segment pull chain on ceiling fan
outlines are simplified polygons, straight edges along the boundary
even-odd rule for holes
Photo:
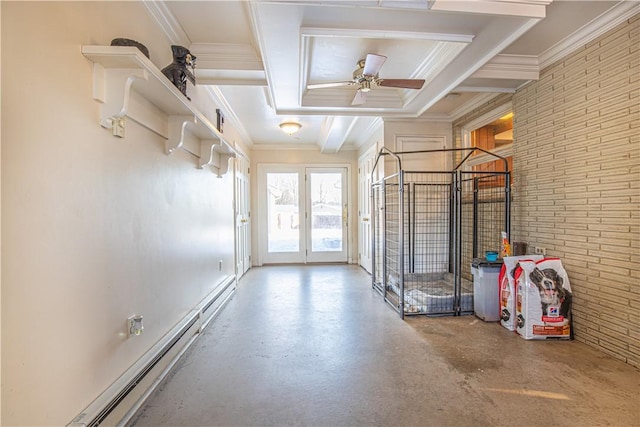
[[[421,89],[425,81],[421,79],[383,79],[379,78],[378,73],[388,57],[381,55],[373,54],[369,53],[365,59],[359,60],[357,64],[358,68],[353,72],[353,79],[349,81],[333,82],[307,85],[307,89],[315,89],[346,86],[357,86],[357,90],[351,105],[362,105],[366,100],[366,93],[377,86],[388,87],[412,89]]]

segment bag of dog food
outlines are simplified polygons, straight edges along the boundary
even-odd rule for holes
[[[504,257],[500,273],[498,278],[499,288],[500,322],[502,326],[511,331],[516,331],[516,297],[517,291],[514,274],[520,260],[528,260],[537,261],[542,259],[543,255],[523,255],[519,256]]]
[[[526,339],[571,339],[571,307],[572,295],[568,276],[559,258],[545,258],[538,261],[523,260],[518,262],[520,267],[515,274],[515,280],[517,284],[516,309],[517,322],[516,329],[517,333]]]

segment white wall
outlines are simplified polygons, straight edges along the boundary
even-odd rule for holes
[[[151,59],[160,69],[172,61],[169,43],[151,20],[127,19],[145,10],[142,2],[2,2],[1,6],[2,74],[2,311],[2,425],[65,425],[138,359],[226,276],[233,273],[233,245],[232,176],[217,179],[212,171],[196,169],[197,159],[183,151],[165,156],[163,139],[128,120],[125,139],[114,138],[98,124],[99,104],[92,99],[92,64],[79,52],[82,44],[108,45],[113,37],[127,37],[140,41],[150,49]],[[135,313],[144,315],[145,331],[140,337],[126,338],[125,319]],[[223,271],[218,271],[218,260],[223,260]]]
[[[281,150],[252,150],[251,155],[251,207],[252,229],[252,261],[254,265],[258,259],[259,248],[258,237],[259,229],[257,225],[259,216],[263,213],[258,211],[257,177],[257,164],[280,164],[313,165],[327,165],[350,164],[350,175],[348,176],[350,193],[350,204],[351,214],[349,218],[349,238],[348,258],[353,262],[357,262],[357,184],[358,180],[357,173],[357,151],[346,151],[333,154],[324,154],[316,149],[304,149],[298,150],[285,149]]]

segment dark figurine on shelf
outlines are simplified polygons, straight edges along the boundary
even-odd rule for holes
[[[173,62],[164,68],[161,72],[189,99],[186,92],[187,84],[187,79],[193,84],[195,84],[195,77],[196,57],[191,54],[189,50],[182,46],[172,45],[173,58]],[[191,67],[191,70],[190,70],[186,67]]]
[[[137,41],[125,38],[116,38],[111,41],[111,46],[132,46],[136,47],[148,58],[150,58],[149,53],[147,47]]]

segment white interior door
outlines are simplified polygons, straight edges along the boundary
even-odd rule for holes
[[[371,250],[372,246],[371,235],[371,174],[377,154],[376,152],[370,152],[367,156],[361,159],[359,163],[359,196],[358,200],[359,212],[359,263],[365,270],[371,273],[372,267],[372,255]]]
[[[236,236],[236,274],[239,279],[251,266],[250,223],[249,194],[249,162],[241,157],[236,158],[235,189]]]
[[[289,165],[259,165],[258,185],[260,220],[259,234],[261,262],[268,263],[347,262],[347,168],[321,167],[307,168],[303,166]]]

